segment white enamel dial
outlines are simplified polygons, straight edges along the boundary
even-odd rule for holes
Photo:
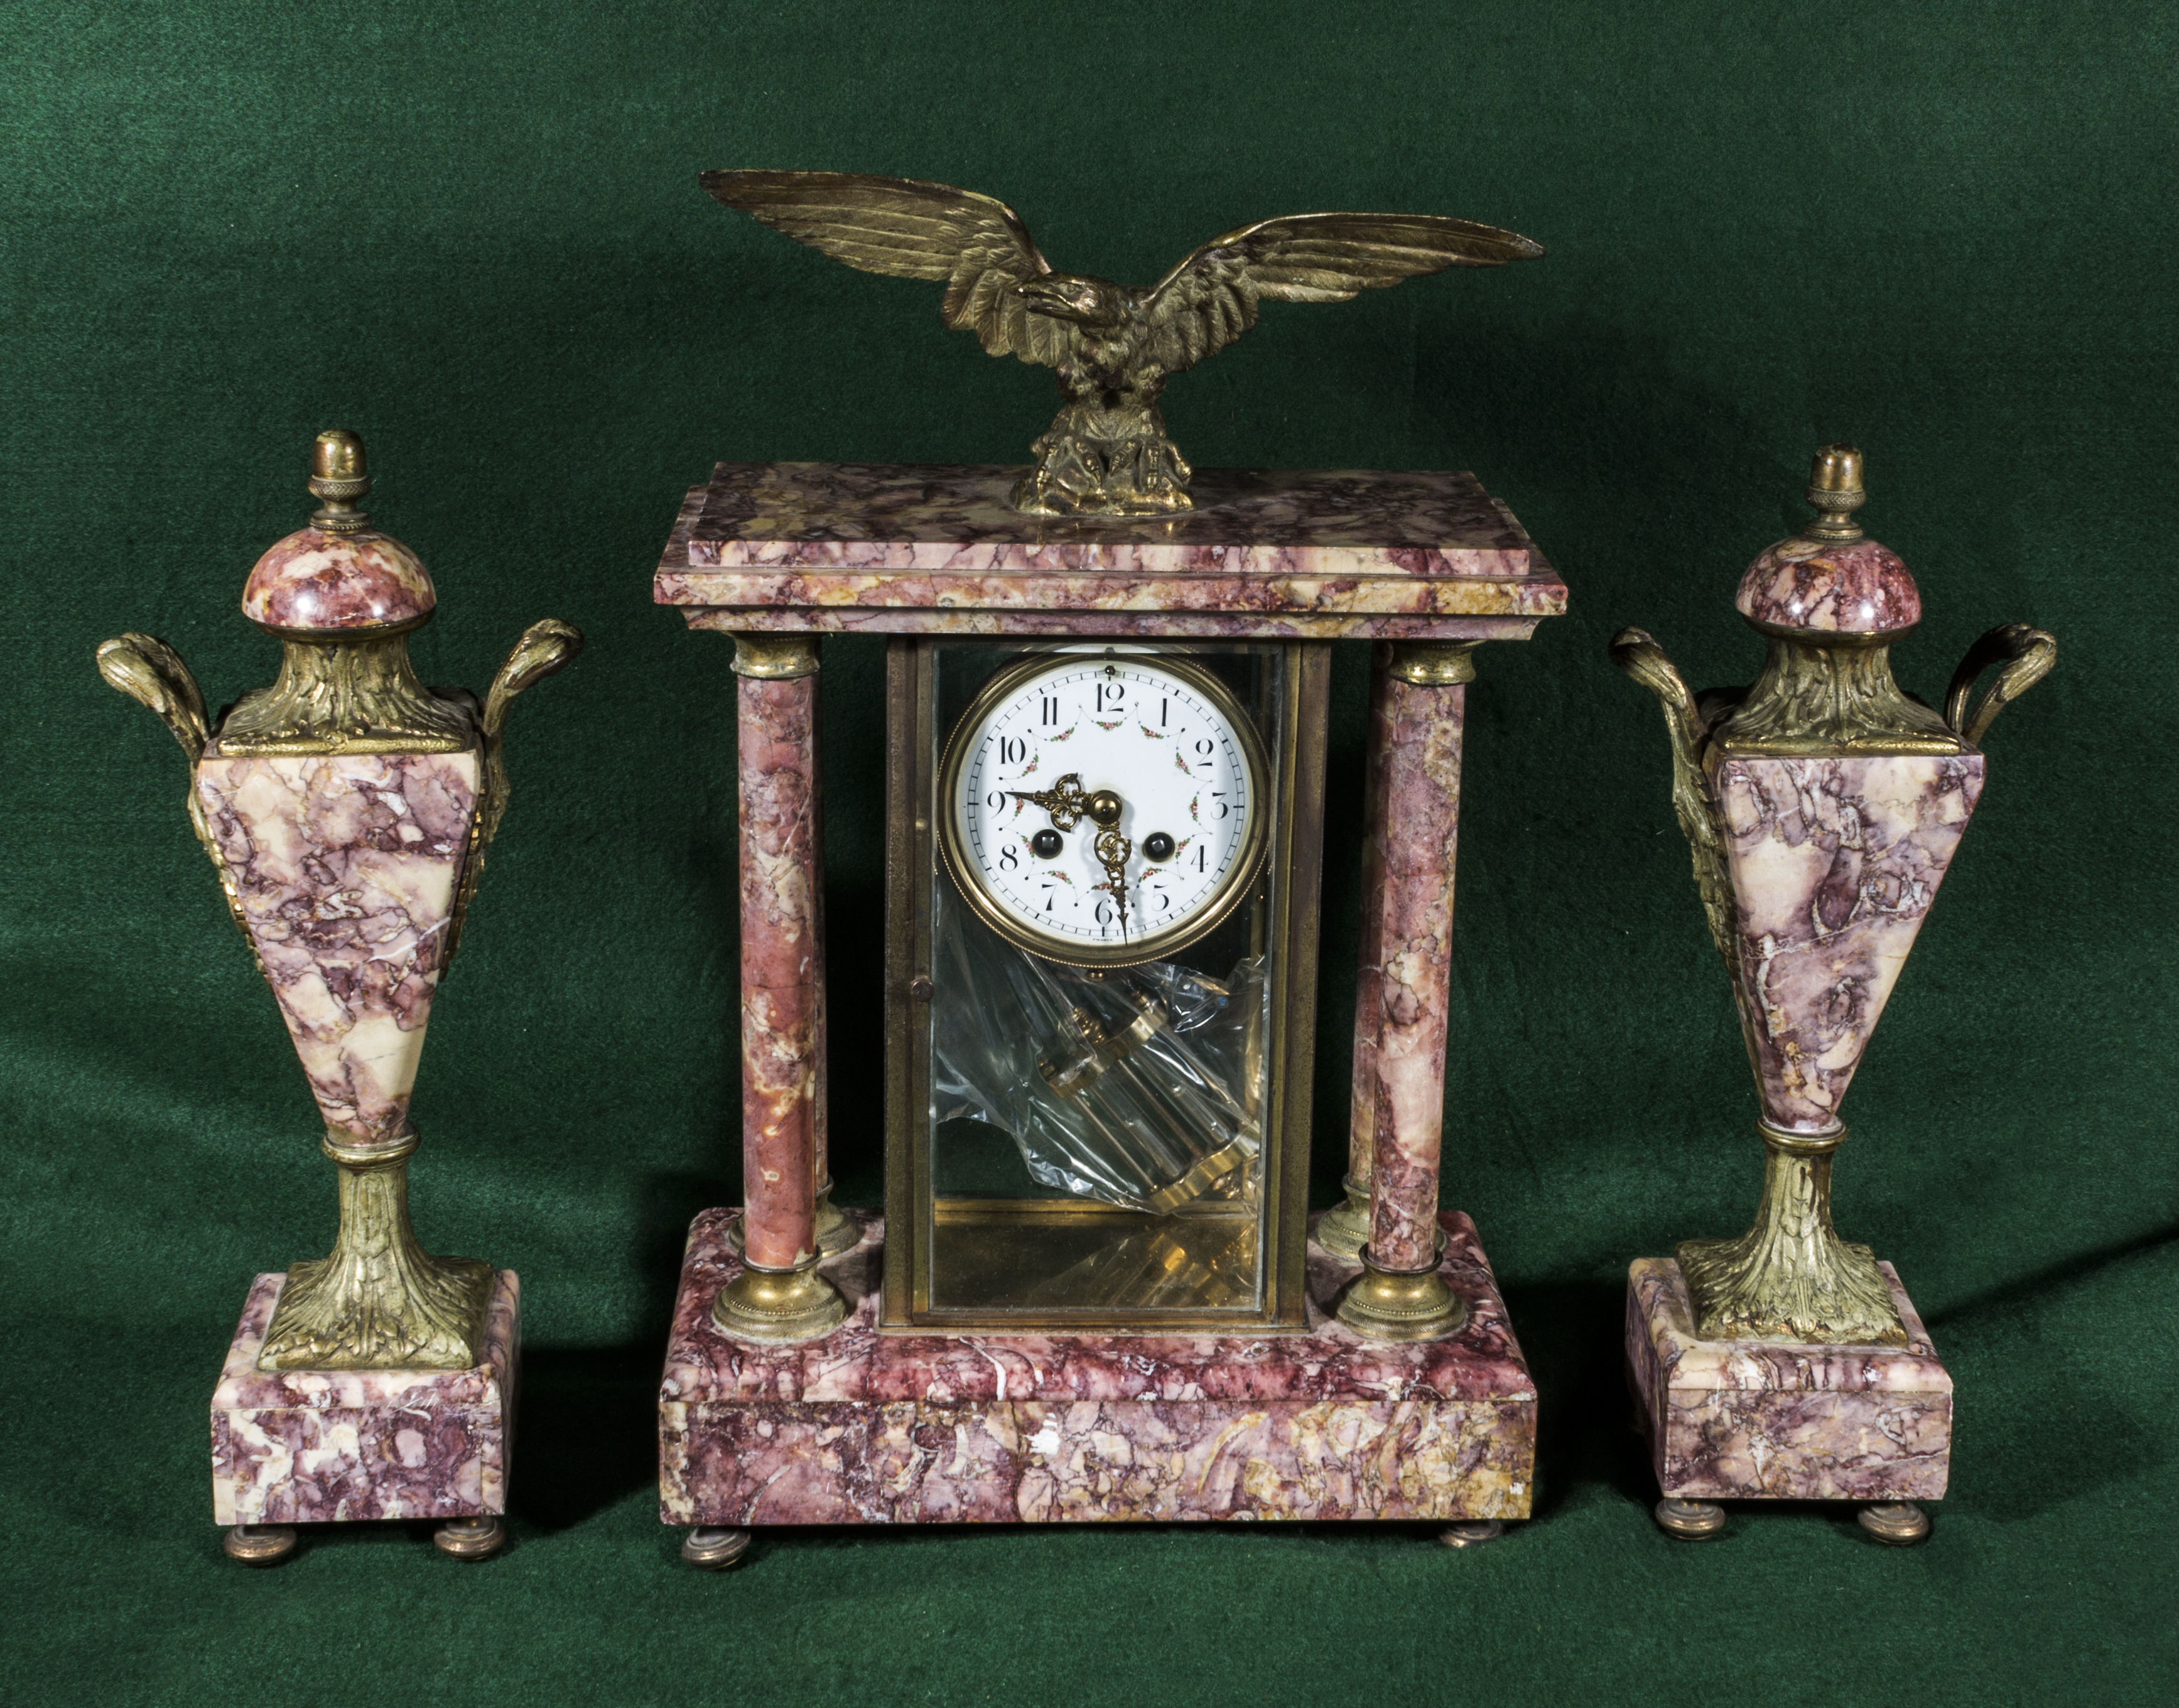
[[[953,876],[975,911],[1006,937],[1041,956],[1077,964],[1127,964],[1160,957],[1203,935],[1231,911],[1253,881],[1267,844],[1262,745],[1229,688],[1199,666],[1152,655],[1079,654],[1033,658],[998,673],[954,729],[941,769],[941,849]]]

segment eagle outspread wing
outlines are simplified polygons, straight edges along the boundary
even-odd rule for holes
[[[1166,275],[1149,295],[1150,354],[1166,372],[1183,371],[1218,352],[1255,323],[1260,299],[1329,303],[1455,266],[1496,266],[1544,254],[1542,246],[1518,234],[1487,225],[1439,216],[1333,213],[1285,217],[1235,229],[1199,247]]]
[[[1025,362],[1057,365],[1071,350],[1074,329],[1063,321],[1033,311],[1012,286],[1051,271],[1014,211],[994,199],[941,184],[862,174],[807,171],[726,170],[702,173],[700,184],[713,197],[859,270],[945,283],[942,316],[951,328],[973,330],[991,355],[1016,354]]]

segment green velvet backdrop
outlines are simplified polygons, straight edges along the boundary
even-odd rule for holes
[[[2172,14],[2143,3],[1803,8],[1569,4],[11,3],[4,8],[0,554],[5,554],[0,1655],[14,1700],[1680,1701],[1701,1689],[1797,1699],[2145,1701],[2170,1699],[2179,1162],[2171,1139],[2175,75]],[[1336,308],[1274,306],[1236,349],[1174,386],[1169,420],[1203,465],[1468,467],[1504,497],[1571,585],[1574,611],[1524,646],[1491,646],[1472,690],[1445,1201],[1470,1211],[1536,1366],[1544,1422],[1537,1519],[1471,1555],[1364,1529],[794,1535],[722,1580],[683,1568],[656,1519],[651,1394],[681,1237],[699,1207],[737,1197],[728,647],[650,604],[649,574],[681,492],[718,458],[1018,461],[1052,408],[1048,377],[985,358],[936,322],[935,288],[850,273],[711,203],[700,169],[789,164],[926,176],[1010,200],[1059,265],[1139,278],[1245,220],[1321,206],[1441,211],[1534,235],[1545,260],[1424,281]],[[255,556],[298,524],[312,434],[365,436],[381,481],[373,508],[433,566],[443,606],[415,650],[427,680],[479,685],[530,620],[578,623],[590,650],[513,720],[515,801],[436,1017],[415,1105],[426,1242],[519,1268],[527,1290],[512,1546],[496,1563],[450,1562],[398,1526],[315,1535],[282,1569],[226,1562],[209,1519],[205,1404],[250,1275],[323,1250],[334,1194],[302,1078],[183,818],[183,770],[166,733],[92,671],[100,639],[145,628],[176,645],[217,705],[271,678],[274,647],[234,607]],[[1748,1073],[1668,809],[1666,744],[1651,700],[1610,670],[1607,636],[1651,628],[1705,682],[1745,680],[1760,647],[1729,597],[1746,561],[1803,514],[1797,494],[1814,445],[1867,449],[1866,516],[1918,573],[1929,611],[1902,678],[1926,698],[1985,627],[2027,620],[2061,638],[2057,675],[1991,739],[1990,789],[1865,1068],[1837,1207],[1848,1234],[1896,1260],[1959,1387],[1951,1495],[1918,1551],[1868,1546],[1840,1512],[1750,1511],[1703,1547],[1666,1540],[1646,1515],[1655,1490],[1624,1428],[1617,1336],[1624,1266],[1679,1239],[1737,1230],[1758,1178]],[[836,643],[825,675],[837,1173],[846,1202],[875,1203],[877,646]],[[1356,851],[1330,853],[1316,1182],[1331,1197],[1342,1130]],[[1335,717],[1333,820],[1356,798],[1364,660],[1346,649]]]

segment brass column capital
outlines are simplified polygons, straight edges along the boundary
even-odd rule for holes
[[[771,1343],[821,1338],[837,1327],[849,1314],[847,1300],[830,1278],[818,1271],[816,1256],[790,1270],[772,1270],[749,1264],[744,1255],[743,1272],[727,1282],[717,1294],[711,1315],[714,1327],[736,1339]]]
[[[733,635],[736,651],[732,667],[736,673],[749,678],[771,680],[793,679],[815,675],[820,670],[819,637],[812,634],[778,634],[738,632]]]
[[[1342,1293],[1335,1312],[1339,1321],[1368,1339],[1408,1342],[1441,1338],[1461,1331],[1468,1319],[1466,1305],[1434,1268],[1414,1273],[1400,1273],[1378,1269],[1365,1247],[1362,1254],[1363,1271]]]
[[[1476,675],[1473,656],[1480,641],[1402,641],[1387,643],[1380,660],[1380,667],[1389,674],[1418,686],[1441,687],[1463,684],[1474,681]]]

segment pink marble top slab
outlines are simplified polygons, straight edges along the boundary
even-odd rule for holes
[[[952,1403],[1078,1400],[1257,1401],[1421,1398],[1519,1403],[1532,1400],[1535,1392],[1471,1221],[1458,1211],[1440,1214],[1448,1238],[1439,1271],[1469,1307],[1469,1321],[1456,1337],[1408,1345],[1366,1342],[1329,1314],[1339,1288],[1358,1271],[1309,1245],[1306,1333],[1175,1334],[946,1332],[881,1333],[876,1326],[883,1219],[851,1211],[864,1228],[858,1247],[822,1265],[850,1302],[848,1321],[821,1341],[772,1347],[732,1340],[711,1325],[709,1311],[719,1289],[741,1269],[725,1238],[738,1209],[702,1212],[692,1224],[661,1391],[664,1399],[700,1403],[770,1401]]]
[[[1518,638],[1566,608],[1567,589],[1512,516],[1468,474],[1449,472],[1204,470],[1195,477],[1194,513],[1157,519],[1038,518],[1013,512],[1004,501],[1019,471],[1002,466],[722,463],[707,486],[692,489],[661,561],[653,590],[657,602],[689,607],[697,626],[1057,633],[1397,634]],[[732,610],[755,617],[740,624],[720,614]]]
[[[1667,1388],[1794,1392],[1951,1392],[1953,1383],[1891,1265],[1878,1265],[1909,1337],[1907,1347],[1850,1347],[1780,1341],[1702,1341],[1696,1334],[1688,1292],[1676,1261],[1641,1258],[1630,1265],[1630,1288]]]

